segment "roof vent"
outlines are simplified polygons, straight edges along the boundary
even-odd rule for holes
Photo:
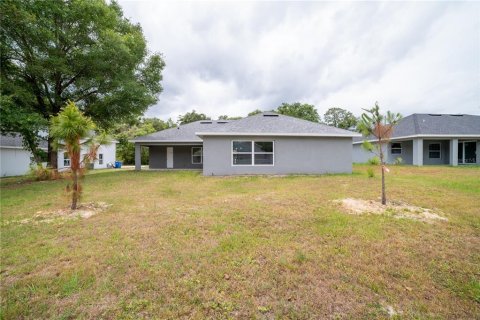
[[[266,117],[278,117],[279,115],[275,113],[264,113],[263,116]]]
[[[458,117],[462,117],[464,115],[462,114],[451,114],[450,116]]]
[[[429,114],[429,116],[443,116],[440,114]]]
[[[212,121],[200,121],[201,124],[212,124]]]
[[[228,123],[228,121],[217,121],[218,124],[223,124]]]

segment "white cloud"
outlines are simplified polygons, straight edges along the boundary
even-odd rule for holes
[[[151,51],[162,52],[167,65],[164,74],[164,90],[157,105],[150,108],[146,115],[164,118],[177,116],[193,109],[215,117],[222,114],[245,115],[256,108],[271,109],[283,102],[301,101],[315,104],[321,113],[334,106],[341,106],[359,115],[362,107],[368,107],[378,100],[383,107],[408,115],[413,112],[480,113],[480,4],[474,3],[304,3],[241,2],[236,3],[120,1],[126,16],[142,25]]]

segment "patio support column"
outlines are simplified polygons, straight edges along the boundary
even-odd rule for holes
[[[421,138],[416,138],[418,139],[413,139],[413,165],[419,166],[423,166],[423,139]]]
[[[455,166],[459,165],[458,164],[458,139],[455,138],[450,140],[450,147],[449,145],[450,153],[449,157],[450,161],[450,165]]]
[[[141,145],[138,143],[136,143],[135,146],[135,170],[141,171]]]

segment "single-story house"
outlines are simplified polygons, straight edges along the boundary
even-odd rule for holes
[[[0,135],[0,177],[23,175],[28,173],[33,156],[32,153],[24,148],[21,135],[17,134],[11,135]],[[45,151],[47,150],[47,141],[41,140],[39,148]]]
[[[238,120],[207,120],[190,123],[137,138],[131,141],[135,143],[135,168],[141,170],[140,147],[149,147],[149,168],[154,169],[201,169],[205,175],[270,174],[312,174],[335,173],[352,173],[352,139],[357,133],[272,112],[265,112]]]
[[[97,159],[92,164],[93,167],[90,169],[104,169],[108,167],[107,165],[109,164],[113,165],[116,160],[116,145],[117,141],[113,140],[108,144],[104,145],[100,145],[97,151]],[[67,153],[60,149],[57,154],[57,158],[58,170],[62,171],[70,167],[70,160]],[[81,160],[88,153],[89,147],[86,145],[82,145],[81,150]]]
[[[10,176],[24,175],[29,172],[33,157],[30,151],[25,149],[22,142],[22,136],[18,134],[11,135],[0,135],[0,161],[1,177]],[[97,159],[93,164],[93,168],[96,169],[107,168],[107,163],[114,163],[116,158],[116,141],[113,141],[109,144],[100,146],[97,152]],[[70,161],[67,154],[59,149],[57,158],[59,170],[66,170],[70,165]],[[47,140],[40,140],[40,148],[45,151],[47,151]],[[88,151],[88,146],[83,146],[81,152],[82,158]]]
[[[388,164],[400,157],[405,164],[421,165],[450,165],[454,166],[466,164],[480,164],[480,116],[463,114],[413,114],[404,118],[394,127],[390,142],[386,145],[384,150]],[[355,137],[353,143],[353,162],[362,163],[376,155],[363,149],[362,144],[365,139],[375,143],[373,138]]]

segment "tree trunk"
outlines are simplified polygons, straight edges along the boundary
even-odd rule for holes
[[[379,139],[380,153],[380,162],[381,166],[382,184],[382,197],[381,201],[382,205],[386,205],[386,201],[385,182],[385,166],[383,150],[383,145],[382,145],[380,140]]]
[[[58,169],[58,160],[57,151],[53,149],[53,138],[49,137],[48,140],[48,160],[50,164],[50,167],[54,169]]]
[[[73,185],[72,188],[72,198],[71,209],[73,210],[77,209],[78,193],[78,177],[77,172],[76,170],[72,170]]]
[[[386,200],[385,183],[385,172],[384,174],[385,168],[383,164],[382,165],[382,170],[381,168],[382,178],[382,205],[386,205]]]

